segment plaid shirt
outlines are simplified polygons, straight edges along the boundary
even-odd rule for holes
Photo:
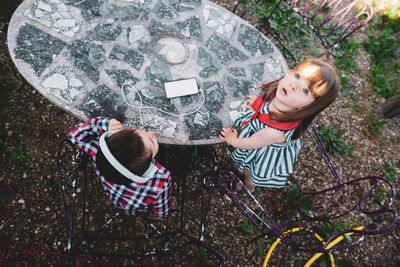
[[[154,163],[158,169],[154,176],[145,183],[139,183],[133,182],[127,186],[115,184],[108,182],[104,176],[99,171],[96,165],[96,155],[99,148],[99,137],[108,130],[110,118],[97,117],[86,122],[76,125],[70,134],[71,141],[90,156],[96,173],[102,181],[103,188],[110,199],[116,207],[120,209],[126,214],[133,215],[137,212],[147,212],[150,205],[153,213],[157,218],[162,218],[167,216],[170,208],[171,201],[172,185],[170,172],[157,162]]]

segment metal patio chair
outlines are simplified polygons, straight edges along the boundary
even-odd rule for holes
[[[121,266],[172,266],[172,264],[180,266],[222,266],[223,260],[221,256],[217,254],[211,249],[197,239],[190,236],[184,233],[179,233],[174,239],[179,240],[180,245],[172,250],[160,251],[156,253],[146,255],[139,260],[123,255],[111,258],[106,255],[93,255],[85,253],[73,254],[63,251],[56,251],[49,249],[43,240],[35,241],[24,249],[24,260],[25,266],[112,266],[116,267]]]
[[[221,192],[229,197],[233,204],[246,216],[248,220],[258,231],[259,235],[253,238],[250,242],[266,236],[278,238],[271,248],[267,256],[269,258],[277,243],[281,242],[294,250],[315,254],[310,264],[323,254],[342,250],[356,245],[363,241],[366,236],[380,234],[392,228],[398,220],[398,211],[393,205],[395,197],[395,189],[391,182],[385,178],[374,176],[363,177],[343,182],[339,176],[320,138],[314,125],[310,125],[307,137],[311,139],[326,165],[320,168],[326,168],[327,173],[334,176],[333,186],[312,191],[305,191],[293,174],[289,176],[286,185],[282,188],[269,188],[257,187],[255,193],[250,193],[243,184],[240,175],[235,169],[230,159],[214,165],[205,179],[210,179]],[[349,221],[349,215],[355,214],[361,219],[357,223]],[[243,192],[236,192],[235,187],[237,182],[242,183]]]
[[[57,174],[63,211],[66,237],[65,258],[62,254],[59,258],[65,260],[65,264],[80,257],[87,255],[90,259],[94,258],[102,262],[118,262],[124,265],[147,264],[159,266],[168,263],[192,261],[202,266],[223,266],[223,259],[220,255],[197,239],[183,232],[184,218],[185,182],[181,179],[173,179],[172,207],[167,218],[159,221],[149,221],[145,215],[127,216],[118,211],[107,198],[101,187],[101,183],[94,172],[88,156],[77,148],[68,140],[65,140],[59,145],[57,164]]]
[[[254,23],[259,31],[272,40],[288,61],[291,67],[302,60],[303,53],[309,57],[320,57],[324,55],[328,57],[332,50],[341,42],[370,21],[374,13],[372,6],[365,0],[354,0],[349,3],[342,0],[278,0],[274,1],[264,0],[249,0],[245,1],[239,1],[232,11],[232,12],[249,21]],[[294,34],[286,29],[293,29],[292,25],[297,25],[296,36],[304,36],[302,41],[298,40],[292,41],[291,38]],[[295,46],[303,43],[307,43],[310,45],[301,49],[301,55],[295,52]],[[321,44],[321,47],[315,47],[315,42],[311,43],[314,39]],[[284,18],[284,22],[280,25],[275,21]]]

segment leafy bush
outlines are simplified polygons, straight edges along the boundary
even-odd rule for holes
[[[384,98],[388,98],[395,95],[400,94],[400,86],[398,82],[398,78],[400,75],[400,65],[399,61],[400,49],[399,50],[400,41],[399,37],[395,37],[395,33],[399,31],[400,27],[394,27],[391,21],[384,20],[384,22],[373,22],[370,29],[367,33],[369,37],[369,40],[362,43],[366,50],[371,55],[372,65],[372,74],[370,75],[370,79],[379,95]],[[376,27],[383,27],[382,32],[376,37]]]

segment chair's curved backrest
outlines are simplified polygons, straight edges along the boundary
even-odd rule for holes
[[[350,2],[341,0],[310,0],[306,1],[298,0],[287,0],[288,3],[292,5],[293,9],[299,13],[303,18],[308,20],[312,29],[322,42],[327,49],[330,49],[353,33],[358,29],[370,21],[374,13],[372,6],[365,0],[355,0]]]
[[[239,177],[227,163],[218,168],[216,184],[221,192],[227,195],[231,200],[247,218],[253,227],[257,229],[260,235],[268,235],[280,238],[282,242],[296,251],[302,251],[312,253],[322,253],[342,250],[358,244],[368,235],[376,235],[391,229],[398,220],[398,212],[393,206],[395,194],[394,186],[385,178],[372,176],[355,179],[327,188],[316,191],[305,192],[293,176],[289,177],[286,185],[282,188],[269,188],[259,187],[254,194],[247,191],[237,193],[234,189],[236,183],[241,182]],[[354,235],[352,239],[345,242],[340,242],[345,234]],[[356,217],[357,221],[352,220]]]
[[[349,2],[342,0],[279,0],[275,3],[267,2],[260,0],[248,0],[243,2],[239,1],[232,11],[232,12],[254,24],[264,35],[271,38],[292,66],[307,57],[320,57],[329,53],[331,49],[335,47],[361,27],[370,21],[374,13],[372,6],[365,0],[354,0]],[[320,47],[314,45],[320,43]]]
[[[282,188],[276,189],[259,187],[253,195],[243,186],[245,193],[238,194],[234,189],[236,183],[242,183],[238,173],[233,168],[230,160],[220,165],[216,171],[215,182],[222,193],[226,194],[241,211],[258,231],[263,235],[273,235],[296,251],[302,251],[312,253],[321,253],[342,250],[360,243],[366,235],[376,235],[391,229],[398,220],[398,212],[393,206],[396,193],[393,184],[388,180],[381,177],[371,176],[344,181],[339,176],[335,169],[313,123],[308,130],[308,134],[335,179],[328,188],[304,191],[293,175],[288,176],[286,185]],[[353,235],[353,239],[347,238],[346,242],[341,242],[344,238]],[[303,181],[312,177],[301,177]],[[358,221],[353,221],[355,217]]]

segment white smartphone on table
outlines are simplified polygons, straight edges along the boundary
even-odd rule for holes
[[[173,98],[183,96],[190,95],[198,93],[199,89],[195,78],[190,78],[192,79],[186,79],[168,82],[164,83],[164,85],[166,93],[167,98]]]

